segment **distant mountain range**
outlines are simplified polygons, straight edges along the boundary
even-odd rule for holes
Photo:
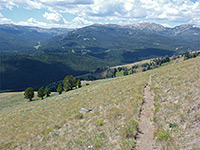
[[[71,51],[79,53],[90,54],[101,52],[102,53],[115,50],[130,50],[139,49],[154,48],[161,49],[170,50],[178,52],[188,50],[197,50],[200,46],[200,27],[196,25],[184,25],[171,28],[164,27],[164,26],[152,23],[139,23],[141,24],[124,25],[122,26],[113,24],[101,25],[97,24],[75,30],[66,34],[55,37],[46,41],[41,48],[43,51],[50,52],[62,52]]]
[[[102,52],[122,49],[127,50],[150,48],[156,48],[176,51],[193,50],[197,50],[200,46],[200,26],[191,24],[177,26],[172,28],[165,27],[159,24],[144,22],[145,23],[131,24],[125,25],[107,24],[103,25],[97,24],[78,29],[74,29],[58,28],[47,29],[36,27],[20,26],[7,24],[3,25],[0,25],[0,51],[3,52],[31,53],[33,53],[37,50],[48,52],[62,52],[71,51],[84,54],[92,52]]]
[[[30,53],[34,53],[34,50],[38,49],[40,47],[40,43],[41,41],[49,39],[55,36],[56,36],[67,33],[73,29],[58,28],[46,29],[37,27],[23,26],[19,26],[11,24],[6,24],[4,25],[0,25],[0,52],[3,53]]]

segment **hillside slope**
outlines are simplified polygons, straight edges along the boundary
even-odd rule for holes
[[[179,26],[172,28],[167,28],[163,26],[158,24],[148,23],[142,23],[140,24],[135,24],[123,26],[110,24],[100,25],[101,24],[96,24],[75,30],[72,32],[59,36],[57,36],[49,40],[47,40],[43,47],[41,47],[42,50],[50,52],[64,52],[73,50],[77,53],[86,53],[90,55],[96,54],[105,56],[111,52],[109,51],[120,51],[120,50],[124,51],[140,49],[150,49],[148,48],[177,51],[194,50],[199,48],[200,36],[200,27],[196,25],[185,25]]]
[[[51,97],[41,100],[36,97],[34,102],[29,102],[23,99],[23,94],[18,93],[14,94],[4,93],[0,94],[1,99],[0,118],[1,124],[0,133],[3,137],[0,139],[1,149],[89,149],[133,149],[137,148],[138,136],[141,132],[139,126],[141,119],[141,112],[144,107],[145,88],[151,75],[151,84],[147,85],[154,94],[154,101],[153,118],[149,119],[154,122],[154,136],[156,143],[154,146],[158,149],[198,149],[200,141],[199,129],[200,120],[199,115],[200,101],[199,97],[200,93],[199,87],[200,83],[200,73],[199,71],[200,61],[199,57],[185,61],[173,61],[173,63],[153,70],[117,78],[102,80],[88,86],[59,95],[55,92]],[[82,114],[79,112],[83,108],[90,109],[90,111]]]
[[[180,63],[175,63],[171,65],[163,67],[158,70],[153,71],[152,76],[152,87],[151,87],[155,94],[154,101],[155,101],[154,106],[155,105],[154,115],[153,119],[155,124],[155,135],[157,139],[157,144],[161,150],[165,148],[175,150],[186,149],[184,150],[195,149],[200,149],[200,87],[200,56],[195,59],[191,59]]]
[[[50,83],[61,80],[68,75],[72,75],[76,76],[85,74],[95,70],[97,66],[98,67],[107,65],[108,64],[99,59],[88,56],[76,55],[72,53],[58,54],[52,54],[29,55],[8,55],[0,56],[1,60],[0,67],[0,78],[1,82],[0,87],[0,91],[2,90],[21,91],[25,89],[30,86],[36,89],[41,88],[39,87],[47,85]]]
[[[46,40],[55,36],[56,36],[67,33],[67,32],[71,31],[71,29],[59,28],[55,28],[47,29],[36,27],[22,26],[10,24],[1,24],[0,27],[0,52],[6,54],[10,54],[15,53],[13,54],[29,53],[27,54],[33,53],[41,46],[40,43],[42,40]]]

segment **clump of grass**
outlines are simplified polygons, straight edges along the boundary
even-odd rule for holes
[[[125,125],[124,129],[125,137],[128,138],[135,137],[139,130],[138,126],[139,128],[139,123],[138,122],[134,120],[131,120]]]
[[[160,141],[167,141],[171,138],[171,134],[169,130],[163,130],[157,134],[157,140]]]
[[[135,139],[133,138],[129,139],[126,139],[122,140],[121,146],[120,144],[121,149],[132,149],[136,146],[135,141]]]
[[[59,133],[58,132],[54,132],[53,131],[52,136],[54,136],[58,137],[59,135]]]
[[[0,149],[7,148],[9,148],[10,149],[13,145],[14,142],[12,141],[10,142],[8,142],[2,145],[0,145]]]
[[[50,133],[53,129],[51,128],[49,128],[44,130],[43,129],[42,134],[46,134],[45,135]]]
[[[155,113],[157,113],[162,106],[159,104],[155,104]]]
[[[169,123],[169,128],[174,128],[178,126],[177,123],[173,122],[175,123]]]
[[[83,119],[83,113],[79,113],[74,117],[77,119]]]
[[[97,126],[103,126],[104,122],[104,120],[102,119],[98,120],[95,122],[96,127]]]
[[[73,142],[70,140],[66,142],[66,147],[71,146],[69,145]]]
[[[104,132],[100,132],[102,133],[97,134],[94,139],[93,144],[94,148],[96,149],[102,147],[104,143],[104,140],[106,136]]]

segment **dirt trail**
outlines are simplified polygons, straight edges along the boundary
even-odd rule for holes
[[[136,150],[155,150],[156,148],[154,146],[155,143],[153,138],[154,128],[152,119],[153,119],[154,101],[154,95],[150,90],[149,84],[150,86],[151,84],[151,77],[150,75],[148,83],[145,87],[144,90],[144,103],[142,104],[140,117],[140,121],[139,128],[141,132],[138,136],[137,141],[137,145]]]

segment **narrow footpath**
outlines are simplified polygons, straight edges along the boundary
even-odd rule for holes
[[[137,139],[137,143],[136,150],[156,150],[155,146],[154,148],[155,142],[153,137],[154,131],[153,119],[154,103],[154,92],[153,94],[149,87],[151,84],[151,75],[149,78],[148,84],[145,86],[144,91],[144,101],[141,107],[141,110],[139,123],[139,128],[140,132]]]

